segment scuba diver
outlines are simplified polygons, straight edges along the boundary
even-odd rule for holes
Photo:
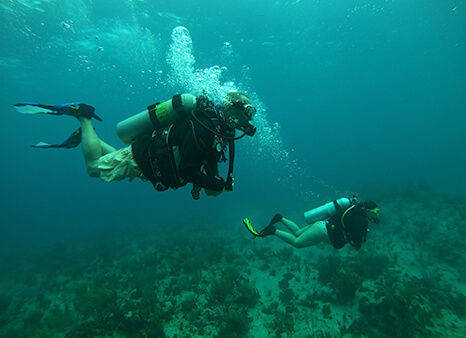
[[[260,237],[265,237],[273,235],[296,248],[300,248],[309,247],[317,244],[323,242],[331,243],[336,249],[341,249],[348,243],[359,251],[363,242],[365,242],[368,230],[368,221],[377,224],[380,222],[378,216],[379,210],[375,202],[370,201],[360,202],[354,197],[350,199],[346,198],[342,198],[335,200],[317,208],[305,212],[304,215],[308,225],[302,229],[295,223],[279,214],[275,215],[267,227],[260,232],[256,231],[247,217],[242,222],[255,238]],[[276,228],[275,224],[280,222],[285,225],[290,232],[283,231]]]
[[[223,190],[232,191],[233,184],[234,141],[246,135],[253,136],[257,129],[250,123],[256,111],[247,95],[237,91],[230,91],[220,104],[216,105],[204,95],[180,94],[174,96],[171,100],[151,105],[144,111],[118,123],[117,132],[120,139],[129,146],[118,150],[98,138],[90,119],[103,120],[94,113],[94,107],[83,103],[71,103],[59,105],[46,105],[35,103],[20,103],[13,105],[20,113],[29,114],[42,113],[56,115],[70,115],[78,119],[81,125],[68,139],[59,144],[51,144],[40,142],[32,147],[45,148],[74,148],[81,143],[88,174],[92,177],[98,177],[107,182],[139,178],[145,181],[149,180],[157,191],[164,191],[169,188],[176,189],[192,182],[193,186],[191,192],[193,199],[199,199],[202,188],[208,196],[218,196]],[[228,161],[225,152],[229,149],[229,165],[226,180],[219,176],[218,163]],[[243,133],[239,136],[235,136],[237,130]]]

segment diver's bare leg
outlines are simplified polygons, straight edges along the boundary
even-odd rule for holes
[[[295,242],[297,238],[297,237],[292,234],[291,233],[280,230],[277,229],[274,234],[274,235],[290,245],[295,246]]]
[[[87,171],[89,176],[94,177],[100,177],[100,172],[98,169],[98,161],[101,156],[105,154],[116,150],[109,145],[99,139],[93,127],[91,120],[83,117],[79,118],[81,124],[82,140],[82,147],[83,155],[85,160]]]
[[[277,237],[296,248],[300,248],[309,247],[319,243],[327,240],[327,235],[323,229],[319,226],[312,226],[306,227],[306,231],[304,231],[301,235],[297,237],[285,231],[278,230],[273,234]]]
[[[104,140],[99,139],[100,145],[102,149],[102,155],[105,155],[116,151],[116,149],[112,146],[103,141]]]
[[[304,229],[300,229],[298,225],[294,222],[290,220],[283,217],[280,221],[282,223],[292,232],[295,237],[299,236],[299,234],[303,232]]]

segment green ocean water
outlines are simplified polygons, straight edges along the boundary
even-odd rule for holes
[[[464,1],[345,1],[184,1],[75,0],[51,1],[0,1],[0,139],[2,146],[0,248],[0,335],[8,337],[164,336],[177,337],[368,336],[413,337],[443,335],[464,336],[464,251],[461,244],[465,222],[466,155],[464,129],[466,122],[466,5]],[[117,122],[141,111],[154,102],[167,100],[177,93],[207,94],[216,101],[229,89],[246,91],[259,111],[253,122],[259,128],[256,136],[237,141],[234,192],[192,201],[189,188],[157,193],[148,182],[105,183],[87,177],[80,149],[64,150],[30,148],[39,141],[60,142],[79,125],[69,117],[19,115],[11,106],[18,102],[61,103],[79,101],[93,105],[104,121],[95,123],[97,134],[117,148],[123,146],[115,132]],[[303,212],[336,198],[355,195],[377,201],[381,209],[381,223],[372,227],[366,244],[359,253],[349,248],[337,251],[326,245],[303,249],[291,249],[274,238],[252,240],[240,221],[247,216],[261,228],[277,211],[304,225]],[[228,166],[219,168],[225,177]]]

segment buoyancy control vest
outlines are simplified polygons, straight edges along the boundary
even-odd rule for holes
[[[343,248],[346,243],[349,243],[353,246],[360,247],[361,243],[365,241],[367,232],[367,219],[354,195],[352,198],[343,197],[325,204],[321,206],[305,212],[304,217],[309,225],[319,220],[326,220],[327,233],[330,240],[334,247],[338,249]]]
[[[231,178],[233,167],[234,144],[233,140],[225,139],[219,136],[223,132],[213,103],[204,96],[200,96],[196,98],[196,106],[191,115],[186,115],[171,125],[165,128],[157,129],[151,133],[146,133],[138,137],[132,146],[133,156],[140,167],[145,177],[150,180],[154,187],[158,191],[163,191],[169,188],[175,189],[186,185],[187,181],[179,175],[179,167],[182,154],[180,150],[184,138],[187,133],[192,133],[194,142],[205,158],[211,160],[215,158],[216,164],[220,161],[226,161],[225,150],[228,144],[230,147],[230,166],[227,180]],[[207,139],[199,136],[200,130],[204,131],[204,129],[209,131]],[[147,107],[149,112],[151,110],[158,111],[157,105]]]
[[[368,226],[368,221],[366,216],[359,203],[351,206],[349,208],[341,210],[331,216],[326,225],[329,238],[335,248],[339,249],[343,247],[346,243],[350,243],[354,247],[358,249],[360,248],[362,243],[366,241],[366,238]]]

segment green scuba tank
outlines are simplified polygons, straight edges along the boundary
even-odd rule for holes
[[[128,118],[122,121],[117,124],[117,133],[121,141],[127,144],[132,144],[140,136],[152,132],[157,129],[165,128],[190,115],[196,106],[196,97],[191,94],[177,94],[171,99],[162,103],[154,104],[150,106],[144,111]]]

